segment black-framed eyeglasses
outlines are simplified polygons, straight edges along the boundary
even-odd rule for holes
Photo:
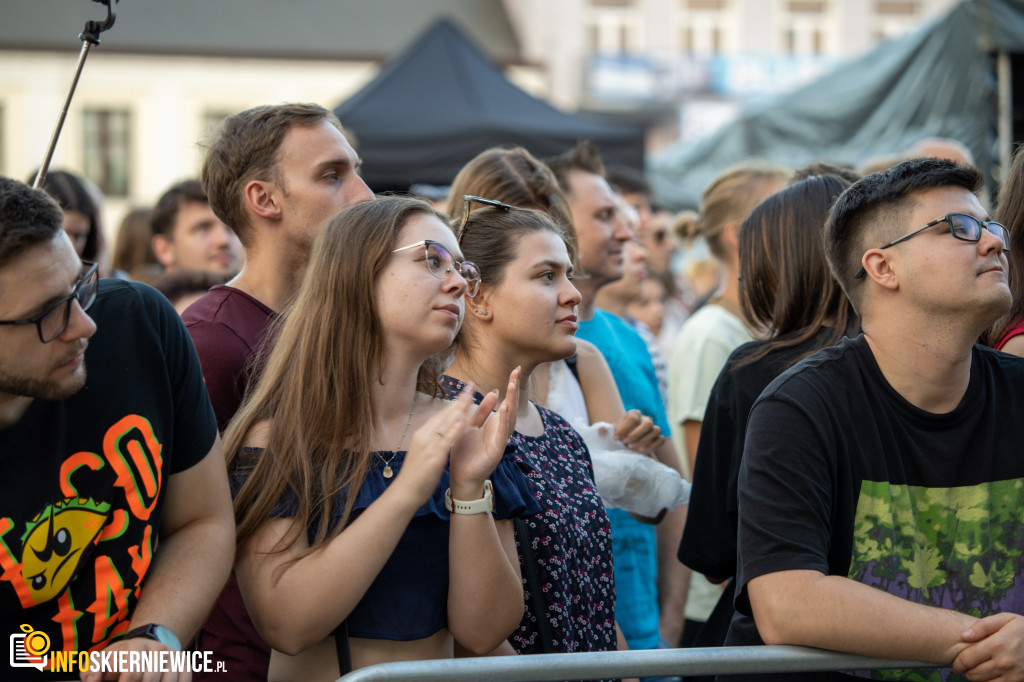
[[[458,232],[458,243],[461,246],[465,233],[467,224],[472,210],[472,203],[480,203],[489,206],[499,208],[506,211],[510,211],[516,207],[499,201],[482,197],[471,195],[463,195],[464,204],[463,213]]]
[[[0,325],[16,325],[35,324],[41,343],[48,343],[59,337],[65,330],[69,323],[73,300],[77,300],[83,311],[87,311],[95,301],[97,296],[99,275],[97,263],[81,261],[86,268],[85,273],[77,280],[73,286],[71,294],[55,302],[44,311],[32,318],[24,320],[8,321],[0,321]]]
[[[475,297],[478,293],[481,281],[480,269],[471,261],[458,261],[444,245],[432,240],[422,240],[415,243],[394,249],[392,253],[395,253],[418,247],[424,247],[424,263],[431,274],[440,279],[445,279],[454,271],[459,273],[467,285],[465,295],[470,298]]]
[[[968,214],[958,213],[950,213],[908,233],[878,248],[885,249],[909,239],[915,235],[931,227],[944,222],[948,223],[952,236],[960,240],[970,242],[979,242],[984,228],[1002,241],[1004,251],[1010,251],[1010,238],[1007,228],[998,222],[981,220]],[[863,266],[853,275],[857,279],[862,278],[867,274]]]

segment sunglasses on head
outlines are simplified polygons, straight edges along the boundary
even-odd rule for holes
[[[464,205],[462,218],[458,232],[458,243],[461,246],[472,209],[472,203],[479,203],[486,206],[495,207],[507,211],[514,209],[515,207],[505,203],[495,200],[472,195],[463,195]]]

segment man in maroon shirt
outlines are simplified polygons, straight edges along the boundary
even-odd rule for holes
[[[300,286],[314,238],[341,209],[374,197],[358,173],[360,160],[342,132],[341,125],[331,112],[315,104],[285,104],[255,107],[230,117],[209,147],[203,164],[201,180],[215,214],[236,233],[245,250],[245,263],[238,275],[224,286],[216,286],[186,310],[182,316],[198,352],[204,377],[220,430],[224,429],[239,407],[250,376],[250,367],[270,321]],[[232,577],[199,636],[200,649],[213,651],[236,679],[266,679],[270,648],[261,640],[249,618],[235,582]]]

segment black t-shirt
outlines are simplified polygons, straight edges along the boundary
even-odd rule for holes
[[[727,644],[760,644],[751,616],[746,586],[753,577],[784,570],[807,569],[847,577],[912,601],[980,616],[1001,612],[1024,613],[1024,518],[1020,511],[1024,506],[1024,421],[1016,418],[1024,385],[1024,360],[979,346],[973,349],[969,386],[955,410],[938,416],[907,403],[885,380],[863,336],[815,353],[782,375],[767,388],[751,410],[739,483],[739,550],[736,609]],[[808,679],[829,679],[819,672]]]
[[[126,628],[154,554],[168,477],[198,463],[212,448],[217,430],[194,348],[174,309],[157,291],[142,284],[102,279],[97,300],[89,312],[98,327],[86,350],[87,383],[77,394],[60,401],[35,400],[18,423],[0,432],[0,630],[5,638],[22,633],[22,623],[48,636],[51,651],[95,649]],[[32,668],[7,666],[3,679],[39,676]]]
[[[787,368],[822,345],[833,330],[824,328],[813,337],[798,345],[773,351],[749,364],[739,364],[771,342],[755,341],[741,345],[731,354],[712,390],[702,424],[687,520],[678,552],[679,560],[700,573],[717,578],[732,578],[736,571],[737,493],[736,483],[742,456],[749,410],[766,386]],[[733,592],[731,586],[724,591],[721,601],[709,619],[696,646],[722,645],[731,616]]]

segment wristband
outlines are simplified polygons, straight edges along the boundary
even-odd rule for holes
[[[445,506],[448,511],[455,514],[468,515],[472,515],[492,512],[494,507],[493,502],[492,484],[489,479],[484,482],[484,490],[483,497],[479,499],[470,501],[465,501],[453,499],[451,495],[451,488],[448,488],[445,493]]]
[[[175,634],[168,628],[158,624],[150,623],[131,630],[120,636],[114,638],[111,643],[116,641],[141,637],[148,638],[159,642],[177,651],[181,651],[182,649],[180,642]]]

